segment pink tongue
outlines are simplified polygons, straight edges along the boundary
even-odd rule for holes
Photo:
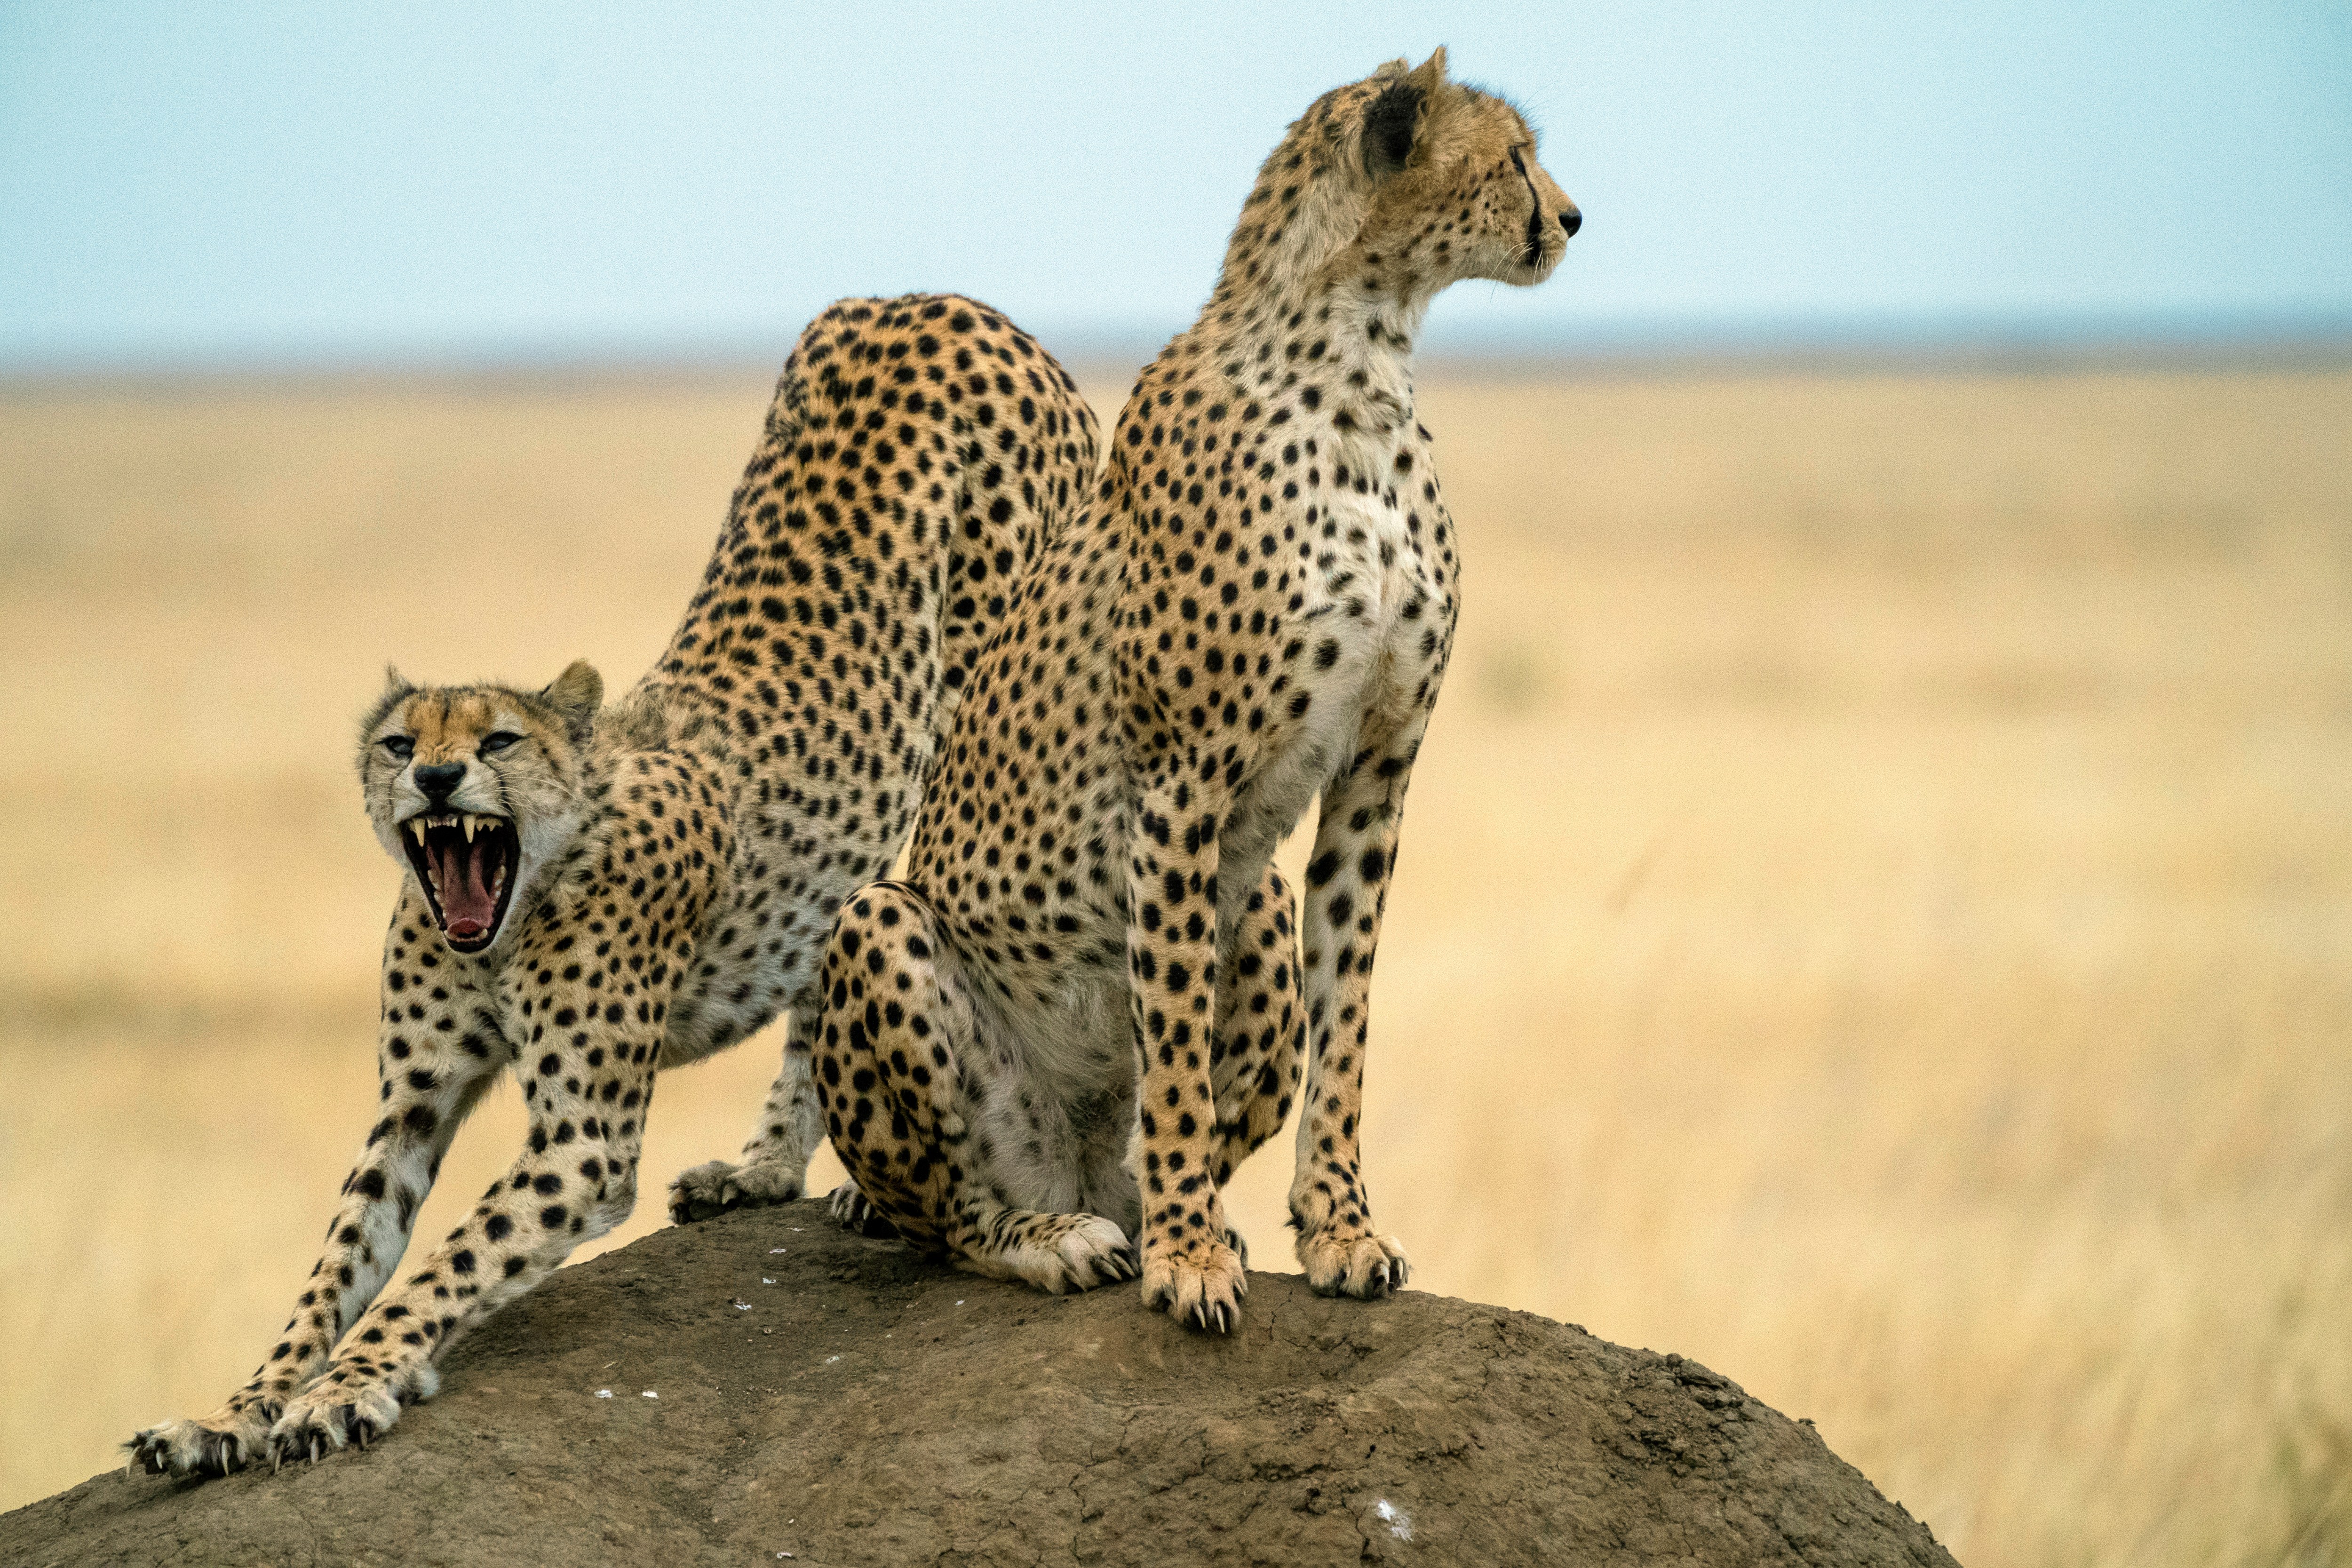
[[[496,900],[487,883],[493,859],[487,834],[470,844],[434,845],[432,851],[440,885],[438,890],[448,934],[461,938],[477,937],[488,930],[496,913]]]

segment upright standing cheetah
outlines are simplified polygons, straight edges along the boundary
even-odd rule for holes
[[[1006,610],[1011,585],[1082,502],[1097,459],[1097,425],[1064,369],[998,313],[962,298],[917,297],[835,304],[796,345],[703,580],[667,654],[630,694],[600,712],[601,680],[583,662],[536,693],[496,686],[415,689],[396,676],[362,728],[359,769],[377,836],[409,871],[387,938],[383,973],[380,1109],[287,1328],[251,1381],[212,1415],[143,1430],[130,1447],[152,1472],[212,1473],[369,1439],[436,1386],[435,1359],[459,1335],[630,1213],[654,1075],[737,1042],[785,1009],[793,1019],[784,1072],[741,1167],[711,1165],[680,1178],[680,1208],[795,1196],[819,1132],[809,1074],[816,958],[844,895],[891,864],[959,694]],[[380,1298],[457,1126],[500,1068],[514,1067],[531,1121],[527,1150],[421,1267]]]
[[[1412,345],[1433,294],[1463,277],[1532,285],[1550,273],[1580,218],[1540,166],[1523,118],[1497,98],[1446,80],[1443,50],[1414,70],[1399,61],[1314,103],[1262,167],[1204,314],[1145,371],[1118,425],[1092,505],[1047,551],[974,673],[919,822],[908,880],[866,889],[844,910],[824,961],[817,1075],[829,1133],[866,1202],[911,1240],[976,1270],[1060,1289],[1126,1276],[1138,1226],[1144,1298],[1190,1324],[1227,1329],[1246,1280],[1218,1194],[1231,1170],[1287,1115],[1311,1029],[1291,1213],[1307,1279],[1318,1291],[1383,1295],[1407,1276],[1403,1249],[1374,1230],[1358,1164],[1358,1121],[1370,970],[1408,775],[1439,688],[1456,618],[1456,551],[1412,392]],[[1322,804],[1307,888],[1304,965],[1272,850],[1319,791]]]

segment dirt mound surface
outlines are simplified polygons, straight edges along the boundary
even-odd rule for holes
[[[1819,1440],[1696,1363],[1616,1347],[1539,1317],[1416,1293],[1372,1304],[1318,1299],[1293,1276],[1254,1275],[1244,1325],[1230,1341],[1193,1335],[1141,1309],[1130,1287],[1058,1300],[961,1275],[834,1228],[818,1204],[803,1204],[670,1229],[558,1276],[450,1354],[441,1397],[410,1411],[385,1441],[302,1467],[198,1484],[111,1473],[0,1519],[0,1553],[13,1563],[567,1564],[1250,1563],[1446,1563],[1950,1564],[1929,1533]]]

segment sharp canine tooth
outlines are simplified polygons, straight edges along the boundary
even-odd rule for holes
[[[472,813],[463,814],[463,822],[467,838],[470,845],[476,837],[478,820]]]

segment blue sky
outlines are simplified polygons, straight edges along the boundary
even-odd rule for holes
[[[1391,58],[1448,44],[1456,74],[1508,93],[1541,126],[1543,160],[1588,219],[1554,281],[1532,293],[1467,284],[1439,303],[1430,345],[1542,348],[1608,342],[2099,331],[2193,334],[2352,324],[2352,7],[2335,0],[2284,4],[1643,4],[1092,6],[107,4],[0,0],[0,371],[189,364],[416,363],[677,356],[770,361],[823,301],[842,293],[951,287],[993,300],[1058,346],[1160,339],[1197,310],[1257,162],[1313,96]]]

